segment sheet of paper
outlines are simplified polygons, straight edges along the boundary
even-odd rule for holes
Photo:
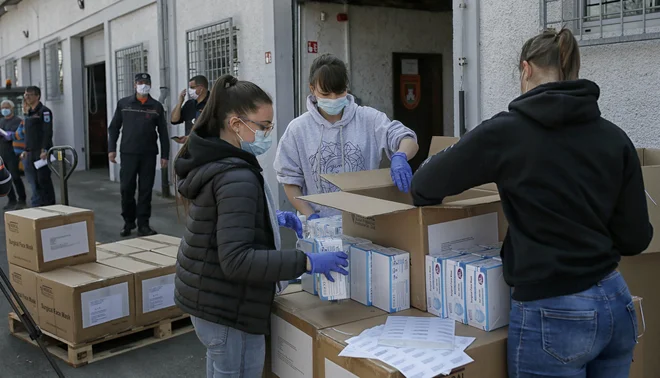
[[[174,289],[175,273],[144,280],[142,282],[142,295],[143,313],[146,313],[175,306],[174,299]]]
[[[129,295],[127,282],[81,293],[82,321],[83,328],[93,327],[104,323],[128,316],[130,315]]]
[[[89,244],[86,221],[48,228],[41,230],[42,247],[44,259],[44,263],[73,256],[84,254],[89,252]]]
[[[39,160],[38,160],[33,163],[35,167],[37,170],[43,168],[41,167],[45,167],[47,164],[47,163],[46,159],[41,159]],[[51,159],[50,157],[51,162],[56,161],[55,157],[51,155]]]
[[[499,236],[497,213],[490,213],[484,215],[466,218],[462,219],[428,226],[429,255],[437,255],[445,251],[449,251],[456,248],[469,248],[479,244],[494,244],[498,242]]]
[[[406,347],[454,350],[455,324],[454,320],[434,317],[416,317],[390,316],[387,320],[383,332],[379,339],[379,345],[395,347]]]
[[[0,129],[0,134],[1,136],[6,138],[9,134],[9,133],[2,129]]]

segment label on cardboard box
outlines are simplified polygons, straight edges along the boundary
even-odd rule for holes
[[[461,256],[461,254],[457,252],[448,252],[437,256],[426,255],[426,279],[427,301],[427,312],[442,318],[448,318],[446,297],[445,268],[445,261],[449,258]]]
[[[328,378],[360,378],[338,365],[326,358],[325,359],[325,376]]]
[[[484,245],[497,243],[499,238],[498,221],[497,213],[491,213],[483,215],[477,216],[446,222],[436,224],[428,226],[429,255],[436,255],[442,252],[473,247],[482,244]]]
[[[467,313],[466,291],[467,289],[465,271],[466,264],[482,260],[483,258],[473,255],[464,255],[456,257],[450,258],[446,260],[445,280],[446,282],[446,297],[448,314],[450,318],[464,324],[468,324]]]
[[[503,267],[501,262],[493,259],[488,259],[467,264],[466,267],[468,295],[467,298],[467,304],[468,324],[485,331],[491,331],[504,326],[508,325],[511,302],[510,294],[511,294],[510,288],[504,280],[503,273]]]
[[[121,318],[130,315],[129,290],[127,281],[118,284],[102,288],[81,293],[82,319],[83,328],[87,328],[95,326]]]
[[[142,304],[143,308],[142,312],[146,313],[171,307],[175,305],[174,300],[175,274],[171,274],[148,279],[142,280]]]
[[[314,378],[313,373],[313,353],[314,347],[312,337],[303,332],[281,318],[272,314],[271,317],[271,348],[272,354],[271,358],[272,370],[278,377],[295,378]]]
[[[89,252],[89,243],[87,231],[87,221],[80,222],[54,227],[41,230],[41,237],[44,262],[48,262],[78,255],[84,254]]]

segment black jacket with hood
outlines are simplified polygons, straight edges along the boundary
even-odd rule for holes
[[[179,179],[178,192],[190,202],[186,220],[186,230],[178,253],[175,286],[175,302],[182,310],[191,315],[211,322],[228,326],[252,334],[269,334],[271,309],[277,281],[297,278],[306,271],[306,256],[302,252],[294,250],[275,251],[273,232],[269,217],[261,169],[255,156],[231,145],[218,138],[202,138],[194,130],[190,135],[188,153],[175,161],[175,170]]]
[[[438,204],[446,197],[485,183],[493,182],[497,184],[509,228],[502,250],[505,280],[514,288],[514,300],[527,301],[573,294],[586,290],[617,268],[621,255],[628,256],[641,253],[650,243],[653,233],[649,218],[640,162],[634,146],[623,130],[602,118],[597,102],[601,91],[596,84],[586,79],[551,83],[540,86],[519,97],[510,104],[509,111],[499,114],[468,133],[456,144],[427,160],[415,175],[412,184],[414,203],[419,206]]]

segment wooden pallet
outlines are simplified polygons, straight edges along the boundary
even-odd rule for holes
[[[188,314],[180,317],[165,320],[146,326],[139,327],[117,334],[106,336],[90,342],[79,344],[74,344],[48,332],[42,330],[43,335],[42,339],[50,353],[73,367],[79,367],[124,353],[194,331]],[[15,313],[11,312],[8,317],[10,333],[16,337],[32,344],[37,345],[30,337],[27,331]]]

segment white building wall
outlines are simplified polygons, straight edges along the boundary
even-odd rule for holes
[[[443,80],[444,118],[445,133],[450,136],[453,132],[453,75],[452,12],[437,13],[381,7],[348,6],[349,22],[337,22],[336,15],[345,11],[343,5],[316,3],[308,3],[303,7],[302,22],[303,34],[301,39],[303,56],[301,89],[304,96],[308,93],[308,82],[309,70],[314,59],[324,53],[331,53],[348,62],[351,73],[351,90],[367,105],[378,109],[393,117],[393,90],[392,53],[438,53],[443,55]],[[318,41],[319,54],[307,54],[307,41]],[[345,30],[349,28],[350,55],[346,55]],[[327,16],[326,21],[320,21],[321,12],[325,12]]]
[[[581,47],[582,61],[580,77],[595,81],[601,87],[601,98],[599,102],[603,116],[623,128],[638,147],[660,147],[660,109],[653,100],[649,101],[648,93],[657,93],[660,80],[660,71],[654,62],[660,62],[660,41],[635,42],[587,47]],[[539,32],[540,25],[539,14],[539,2],[526,0],[510,0],[506,2],[498,0],[480,1],[481,69],[481,94],[484,120],[507,108],[508,103],[520,94],[519,77],[517,66],[521,49],[524,42]],[[466,125],[469,129],[475,125]]]

